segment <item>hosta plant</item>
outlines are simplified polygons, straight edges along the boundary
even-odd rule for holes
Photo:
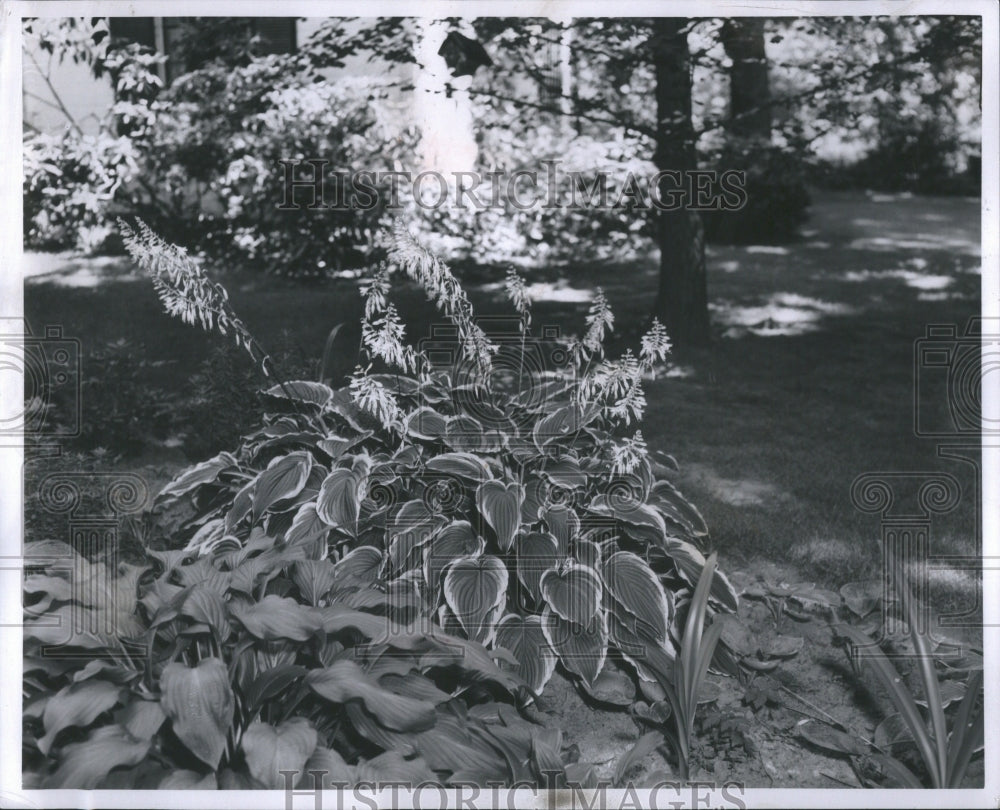
[[[541,692],[558,661],[585,686],[595,682],[610,649],[628,659],[635,638],[653,641],[671,657],[680,631],[674,625],[674,596],[690,591],[706,564],[701,548],[707,533],[700,515],[667,479],[657,477],[640,432],[633,428],[646,405],[641,382],[670,348],[663,328],[654,322],[636,357],[629,351],[615,361],[604,358],[603,339],[614,323],[606,298],[598,291],[580,339],[564,342],[532,335],[530,303],[523,282],[511,271],[505,284],[516,315],[492,331],[475,318],[469,299],[450,270],[397,226],[390,236],[386,257],[364,285],[361,361],[347,385],[336,389],[315,381],[278,382],[267,392],[275,401],[275,415],[233,454],[224,453],[184,474],[164,491],[160,500],[193,494],[199,505],[186,546],[203,554],[243,545],[255,529],[278,542],[309,542],[313,554],[376,584],[410,620],[434,621],[451,634],[513,653],[517,671],[534,692]],[[181,251],[166,248],[146,229],[126,238],[135,256],[157,279],[166,301],[193,321],[234,327],[238,342],[248,343],[219,295],[207,299],[214,311],[186,292],[177,304],[178,279],[200,278],[200,270]],[[419,284],[443,314],[443,325],[415,347],[406,342],[404,325],[389,296],[394,273]],[[736,594],[723,574],[715,574],[709,596],[714,606],[734,609]],[[613,431],[632,426],[633,436],[617,437]],[[198,290],[200,284],[186,282],[183,291]],[[653,678],[637,661],[639,676]]]
[[[274,785],[276,771],[317,759],[358,776],[385,762],[446,780],[514,780],[554,770],[569,778],[584,767],[565,763],[559,736],[524,724],[515,710],[542,692],[558,664],[585,690],[594,690],[610,656],[630,662],[638,678],[651,683],[667,678],[680,637],[674,600],[685,600],[706,567],[704,521],[651,460],[636,425],[646,404],[641,384],[670,346],[658,323],[644,336],[640,352],[608,360],[602,343],[614,320],[603,294],[596,295],[581,339],[536,338],[524,283],[511,272],[506,285],[516,313],[501,331],[483,326],[454,275],[397,226],[388,241],[385,259],[366,280],[359,366],[344,386],[283,378],[231,307],[226,295],[182,249],[165,243],[141,224],[124,230],[126,244],[173,315],[236,339],[271,381],[272,414],[239,445],[185,471],[159,493],[154,510],[189,502],[194,512],[137,578],[132,650],[117,637],[79,642],[116,656],[114,675],[90,674],[116,686],[115,701],[99,718],[73,716],[54,732],[44,720],[33,731],[55,747],[38,748],[44,783],[67,785],[100,746],[72,747],[82,734],[116,739],[121,757],[138,756],[122,740],[141,739],[154,760],[219,785]],[[442,325],[414,348],[390,299],[392,274],[401,274],[423,287],[442,315]],[[717,609],[734,610],[737,596],[726,578],[716,572],[705,598]],[[128,723],[135,705],[162,721],[133,728]],[[50,688],[78,690],[77,672],[70,666]],[[142,760],[122,764],[134,782]],[[55,596],[42,612],[65,607]]]
[[[313,787],[311,771],[321,771],[323,785],[389,781],[440,782],[582,781],[587,768],[568,762],[558,731],[531,724],[519,715],[513,695],[525,687],[519,677],[496,663],[511,657],[471,641],[450,637],[432,625],[397,624],[383,593],[370,583],[359,558],[341,567],[315,553],[315,545],[301,535],[278,542],[259,527],[238,546],[221,546],[203,556],[188,550],[151,551],[142,566],[86,559],[64,543],[43,540],[26,548],[27,558],[48,561],[34,567],[25,579],[24,765],[26,786],[49,788],[172,789],[225,789]]]

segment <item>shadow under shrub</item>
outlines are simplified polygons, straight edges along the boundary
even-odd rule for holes
[[[736,170],[745,171],[746,204],[740,210],[701,212],[706,239],[711,242],[723,244],[778,244],[792,241],[798,237],[800,228],[807,219],[810,198],[806,184],[805,168],[801,158],[796,152],[780,147],[750,142],[737,142],[724,147],[712,162],[719,171]]]

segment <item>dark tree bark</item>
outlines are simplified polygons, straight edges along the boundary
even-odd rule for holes
[[[724,21],[721,30],[721,40],[726,54],[732,63],[729,69],[730,89],[730,115],[729,130],[733,135],[757,139],[766,142],[770,142],[772,123],[770,87],[764,37],[764,18],[729,18]]]
[[[653,314],[663,321],[674,345],[704,345],[710,340],[703,228],[699,215],[682,207],[677,210],[658,212],[655,228],[660,252],[659,289]],[[687,42],[687,20],[680,18],[656,18],[653,22],[652,50],[655,70],[657,123],[654,162],[658,170],[685,173],[698,168],[691,114],[691,60]],[[668,201],[678,185],[666,176],[661,183],[661,198]]]

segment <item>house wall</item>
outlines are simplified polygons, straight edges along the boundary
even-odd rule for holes
[[[328,80],[335,82],[340,77],[398,78],[401,84],[414,84],[417,90],[391,92],[388,108],[391,123],[401,127],[417,126],[423,135],[422,165],[408,168],[417,171],[432,169],[445,172],[468,170],[475,165],[476,143],[467,87],[471,77],[450,80],[459,89],[448,98],[443,87],[450,78],[444,60],[437,53],[446,33],[442,21],[427,20],[420,23],[421,36],[416,57],[423,67],[417,70],[411,65],[394,66],[387,72],[384,63],[370,62],[363,56],[350,58],[343,68],[328,71]],[[101,119],[108,115],[114,99],[109,77],[94,78],[88,66],[67,61],[60,62],[27,41],[24,54],[23,110],[26,126],[42,131],[56,133],[65,129],[73,119],[84,131],[96,132]],[[323,19],[311,18],[296,21],[296,40],[302,44],[320,25]]]

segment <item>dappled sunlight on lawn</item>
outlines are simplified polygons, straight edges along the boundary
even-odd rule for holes
[[[743,477],[736,479],[725,478],[717,474],[713,468],[705,464],[690,462],[684,466],[685,477],[719,501],[735,506],[754,506],[777,507],[788,502],[792,497],[774,484]]]
[[[827,301],[790,292],[778,292],[770,295],[761,305],[739,305],[727,302],[712,305],[713,319],[725,327],[724,336],[736,338],[751,334],[762,336],[793,336],[815,331],[824,317],[850,315],[856,312],[855,308],[846,304]]]
[[[585,303],[589,303],[593,298],[595,292],[591,289],[587,289],[572,287],[564,280],[558,280],[554,282],[545,281],[526,284],[526,291],[532,302]],[[479,285],[479,289],[485,292],[506,296],[504,281]]]
[[[952,285],[955,280],[951,276],[932,274],[923,274],[909,269],[892,269],[894,270],[873,271],[869,270],[849,271],[841,277],[844,281],[853,282],[864,282],[880,279],[898,279],[904,281],[907,287],[926,291],[931,290],[940,290]]]
[[[62,287],[85,288],[93,288],[106,281],[134,281],[145,280],[145,276],[139,273],[131,261],[119,256],[82,256],[67,252],[55,253],[39,253],[29,252],[24,255],[21,264],[23,275],[26,280],[41,281]]]

